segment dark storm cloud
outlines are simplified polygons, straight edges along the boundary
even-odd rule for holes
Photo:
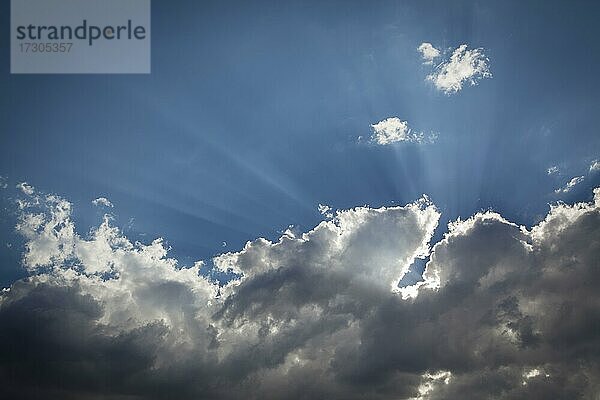
[[[433,246],[422,283],[396,291],[395,285],[415,258],[425,255],[440,213],[425,199],[405,207],[348,209],[299,237],[287,231],[276,244],[262,239],[248,243],[241,252],[223,254],[214,260],[215,266],[240,273],[244,277],[221,288],[198,275],[202,264],[180,269],[159,240],[149,245],[133,244],[106,221],[86,239],[75,233],[68,202],[52,196],[42,201],[48,208],[44,213],[29,212],[26,204],[17,230],[28,239],[24,265],[33,274],[28,280],[16,282],[0,299],[0,377],[3,387],[12,398],[75,398],[144,399],[247,398],[444,399],[596,399],[600,389],[600,296],[596,287],[600,282],[600,203],[554,206],[544,221],[530,229],[520,227],[491,212],[453,223],[443,240]]]

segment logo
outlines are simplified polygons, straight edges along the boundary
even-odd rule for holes
[[[11,0],[11,73],[150,73],[150,0]]]

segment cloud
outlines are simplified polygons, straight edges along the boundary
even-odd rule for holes
[[[477,85],[480,80],[492,77],[489,66],[489,60],[483,52],[483,49],[479,48],[468,50],[467,45],[463,44],[454,50],[449,60],[445,60],[436,68],[434,72],[427,76],[427,80],[432,82],[437,89],[449,95],[460,91],[465,83],[472,85]]]
[[[552,166],[547,169],[547,175],[554,175],[559,173],[559,168],[556,166]]]
[[[440,51],[434,47],[433,47],[431,43],[425,42],[424,41],[417,49],[421,54],[423,60],[423,64],[429,65],[433,64],[433,60],[439,57],[440,55]]]
[[[373,131],[371,138],[371,142],[380,145],[387,145],[400,142],[423,143],[433,143],[438,136],[434,134],[427,136],[422,132],[414,132],[408,125],[408,121],[403,121],[396,117],[390,117],[370,126]]]
[[[275,243],[262,238],[247,243],[241,251],[221,254],[212,261],[187,267],[170,258],[161,238],[147,244],[133,243],[106,219],[86,237],[76,233],[69,202],[56,196],[41,196],[41,204],[23,210],[17,229],[27,240],[23,262],[31,277],[16,282],[0,296],[0,382],[6,395],[15,398],[36,398],[41,391],[47,397],[87,399],[306,398],[385,399],[593,399],[600,387],[598,263],[600,252],[600,190],[596,190],[593,203],[555,204],[542,222],[528,229],[509,222],[497,213],[487,212],[451,223],[443,239],[430,248],[430,241],[441,214],[426,197],[403,207],[357,208],[342,210],[304,234],[285,233]],[[421,283],[404,299],[396,284],[415,258],[430,255]],[[204,276],[209,264],[220,270],[234,272],[240,277],[221,287]]]
[[[567,193],[571,191],[574,187],[583,181],[584,181],[585,177],[583,176],[579,176],[573,178],[562,187],[555,190],[555,193]]]
[[[321,204],[318,204],[318,209],[319,213],[329,219],[329,218],[333,218],[333,213],[330,206]]]
[[[590,164],[589,169],[589,173],[594,173],[598,171],[600,171],[600,160],[595,160]]]
[[[26,182],[23,182],[16,185],[16,188],[19,189],[25,194],[30,196],[34,194],[35,189],[30,185]]]
[[[113,206],[113,205],[107,198],[103,197],[99,197],[99,198],[93,200],[92,203],[92,204],[96,206],[100,206],[112,208]]]

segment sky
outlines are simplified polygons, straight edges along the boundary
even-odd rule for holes
[[[2,2],[0,46],[0,282],[4,289],[0,304],[0,384],[16,398],[35,398],[39,389],[63,398],[170,398],[288,398],[448,399],[459,393],[472,399],[595,398],[600,391],[600,302],[594,286],[600,283],[600,194],[593,192],[600,183],[600,82],[599,5],[586,1],[379,1],[254,1],[152,2],[152,73],[147,75],[10,75],[9,70],[9,2]],[[46,366],[64,365],[64,375]],[[26,351],[11,343],[29,343]]]

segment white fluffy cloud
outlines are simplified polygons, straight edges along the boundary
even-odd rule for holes
[[[445,60],[436,68],[434,72],[427,76],[427,80],[432,82],[437,89],[449,95],[460,91],[465,83],[472,85],[476,85],[481,79],[492,77],[489,66],[489,60],[483,52],[483,49],[479,48],[469,50],[467,45],[463,44],[454,50],[449,60]]]
[[[103,197],[101,197],[94,199],[92,202],[92,204],[96,206],[100,206],[112,208],[113,206],[112,202],[110,202],[107,198]]]
[[[567,193],[571,191],[575,186],[584,181],[585,177],[583,176],[579,176],[573,178],[563,186],[562,187],[555,190],[555,193],[559,194],[560,193]]]
[[[341,211],[302,235],[287,231],[276,243],[261,238],[248,243],[241,251],[219,255],[213,260],[184,267],[171,257],[160,238],[149,244],[131,243],[107,218],[87,236],[78,235],[71,217],[71,204],[56,196],[41,196],[41,206],[27,206],[16,229],[27,239],[23,263],[32,276],[17,282],[0,296],[0,371],[11,371],[10,380],[0,373],[2,388],[11,398],[34,398],[41,390],[47,397],[89,399],[250,398],[445,399],[593,399],[600,386],[599,325],[598,262],[600,251],[600,190],[595,190],[595,202],[553,206],[543,222],[529,229],[517,225],[492,212],[479,213],[466,220],[453,222],[442,240],[430,248],[429,243],[441,214],[426,198],[403,207],[357,208]],[[423,281],[404,299],[395,285],[415,258],[430,255]],[[236,279],[221,287],[200,274],[209,265],[238,274]]]
[[[431,43],[423,42],[417,49],[421,54],[424,64],[429,65],[433,64],[433,60],[434,60],[440,56],[440,51],[434,47]]]
[[[371,142],[380,145],[387,145],[400,142],[423,143],[432,143],[438,137],[433,134],[427,136],[422,132],[415,132],[408,126],[408,122],[395,117],[390,117],[370,126],[373,131],[371,138]]]
[[[594,173],[595,172],[600,171],[600,160],[595,160],[590,164],[589,171],[590,173]]]

